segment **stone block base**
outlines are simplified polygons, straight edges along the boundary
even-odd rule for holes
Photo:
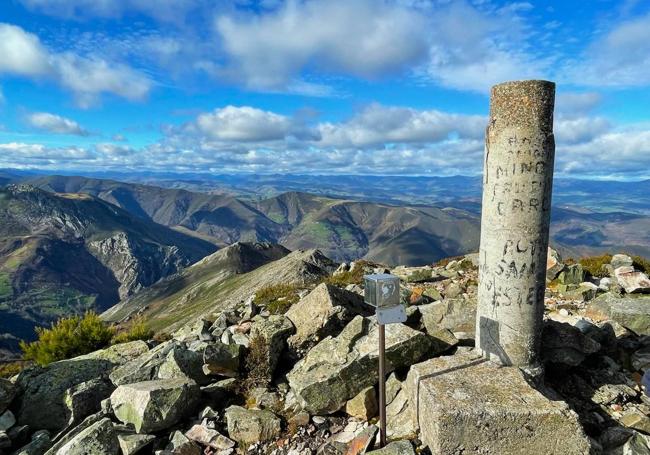
[[[563,402],[550,400],[528,384],[519,369],[512,367],[500,367],[465,350],[452,356],[440,357],[412,366],[405,385],[410,401],[414,406],[415,418],[420,426],[420,438],[430,449],[433,454],[457,455],[480,454],[511,455],[536,454],[555,455],[589,455],[590,446],[575,413]]]

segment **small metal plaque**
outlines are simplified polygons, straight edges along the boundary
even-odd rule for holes
[[[390,274],[374,274],[364,276],[364,282],[365,294],[364,299],[366,303],[377,308],[389,308],[400,304],[400,282],[398,277]]]
[[[376,313],[378,323],[381,324],[402,323],[406,321],[407,317],[404,306],[402,304],[387,308],[377,308]]]

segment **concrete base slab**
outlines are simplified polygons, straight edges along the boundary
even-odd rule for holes
[[[512,367],[500,367],[466,350],[452,356],[440,357],[412,366],[405,384],[410,402],[414,404],[414,417],[420,426],[420,438],[430,449],[433,454],[464,455],[472,454],[519,455],[527,454],[564,455],[585,455],[590,453],[590,446],[575,413],[563,402],[550,400],[528,384],[519,369]]]

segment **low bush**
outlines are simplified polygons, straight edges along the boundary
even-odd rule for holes
[[[579,264],[583,267],[584,270],[588,272],[591,276],[600,278],[608,276],[609,274],[604,266],[610,263],[613,255],[607,254],[602,254],[604,255],[586,257],[579,260]]]
[[[0,378],[10,378],[21,372],[25,368],[29,365],[29,362],[19,361],[12,361],[14,362],[0,363]]]
[[[53,362],[70,358],[89,353],[108,346],[116,331],[104,323],[95,312],[88,312],[83,316],[76,316],[60,319],[48,329],[41,327],[36,328],[38,339],[33,342],[21,342],[20,346],[24,354],[24,360],[32,360],[40,365],[46,365]]]
[[[147,341],[153,338],[154,334],[152,330],[148,328],[144,321],[140,318],[134,321],[127,330],[117,333],[112,340],[112,344],[117,344],[140,340]]]
[[[264,307],[272,314],[284,314],[295,303],[299,300],[298,289],[295,285],[287,284],[280,284],[263,287],[255,293],[254,303],[259,306]]]
[[[255,336],[250,341],[248,351],[245,360],[245,367],[246,373],[245,388],[249,391],[257,387],[266,387],[272,382],[272,374],[269,363],[269,346],[265,338],[261,336]]]

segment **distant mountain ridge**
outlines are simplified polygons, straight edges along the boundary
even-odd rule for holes
[[[124,208],[132,213],[191,235],[197,235],[222,247],[238,241],[279,243],[291,249],[319,248],[326,255],[336,260],[351,260],[363,257],[389,264],[416,265],[474,251],[478,246],[478,216],[458,209],[444,209],[422,206],[402,206],[323,197],[300,192],[289,192],[257,202],[245,201],[229,196],[200,193],[106,180],[59,176],[48,176],[30,180],[31,184],[48,191],[63,192],[88,193]]]
[[[170,274],[174,273],[215,251],[215,246],[202,240],[179,233],[145,219],[137,218],[120,208],[87,194],[53,194],[28,185],[8,185],[0,191],[0,300],[0,332],[21,338],[34,338],[34,325],[45,325],[59,317],[92,309],[102,312],[122,299]],[[0,349],[4,344],[15,345],[15,338],[5,337],[5,341],[0,340]]]

